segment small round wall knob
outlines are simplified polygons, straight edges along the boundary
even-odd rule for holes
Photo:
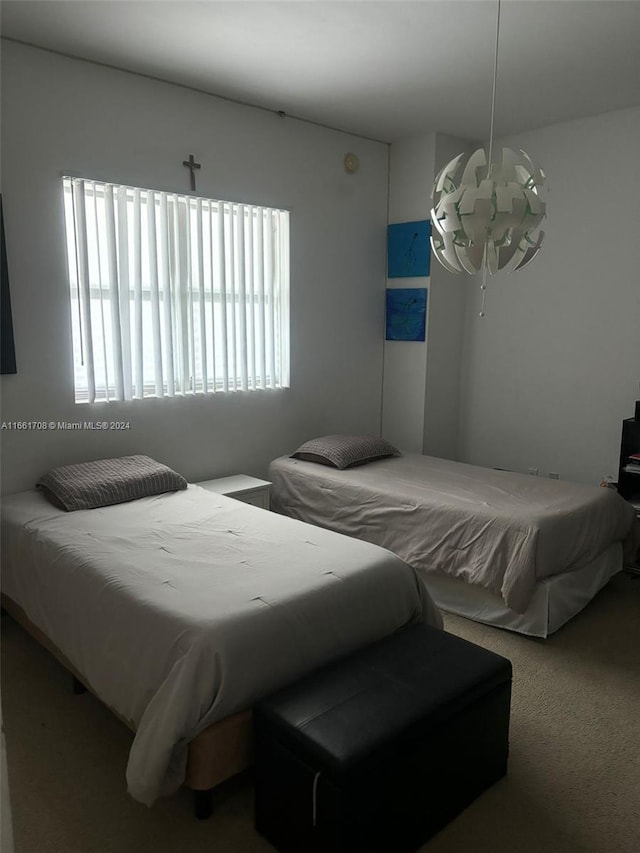
[[[350,152],[345,155],[344,160],[344,167],[345,171],[349,174],[353,174],[358,170],[359,166],[359,159],[356,154]]]

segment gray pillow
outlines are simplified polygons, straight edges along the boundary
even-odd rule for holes
[[[313,462],[341,469],[364,464],[376,459],[401,455],[400,451],[383,438],[369,435],[329,435],[307,441],[292,454],[292,458]]]
[[[182,476],[166,466],[143,454],[99,460],[63,466],[53,469],[41,477],[36,484],[53,504],[69,511],[97,508],[171,491],[186,489],[188,484]]]

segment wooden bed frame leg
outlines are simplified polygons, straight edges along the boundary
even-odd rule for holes
[[[83,683],[74,675],[72,675],[72,687],[74,695],[80,695],[86,693],[87,689]]]
[[[203,790],[194,790],[194,805],[195,817],[200,820],[206,820],[213,814],[213,788],[209,789]]]

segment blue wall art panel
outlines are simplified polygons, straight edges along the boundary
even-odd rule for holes
[[[427,288],[393,288],[386,290],[386,340],[405,341],[425,341]]]
[[[430,271],[430,244],[431,224],[429,220],[411,222],[388,225],[388,278],[420,276],[428,276]]]

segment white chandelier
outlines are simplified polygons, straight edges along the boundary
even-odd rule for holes
[[[545,215],[546,206],[537,192],[547,176],[525,151],[504,148],[499,162],[492,161],[500,13],[500,0],[498,1],[491,123],[488,157],[483,148],[476,150],[468,159],[459,179],[464,153],[455,157],[440,171],[434,183],[432,194],[434,205],[431,211],[432,233],[431,244],[435,257],[450,273],[483,273],[483,300],[481,316],[484,316],[484,301],[487,272],[493,274],[499,270],[510,272],[522,268],[536,256],[544,240],[544,231],[534,234]]]

